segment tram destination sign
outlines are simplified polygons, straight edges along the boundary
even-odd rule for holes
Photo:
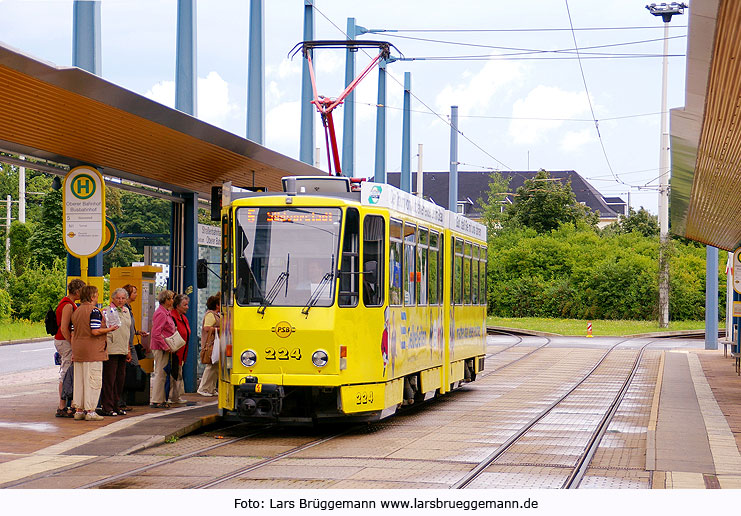
[[[398,189],[390,185],[370,182],[363,182],[361,185],[361,202],[366,205],[385,207],[407,214],[440,226],[445,226],[445,209],[431,202]]]
[[[418,218],[434,224],[452,229],[469,236],[480,239],[486,240],[486,230],[485,226],[462,215],[451,212],[433,203],[389,185],[370,182],[362,182],[361,187],[361,202],[366,205],[386,207]]]
[[[85,258],[96,255],[104,245],[105,227],[105,193],[103,177],[95,168],[88,166],[81,166],[73,169],[65,176],[63,191],[64,243],[69,253],[79,258]]]

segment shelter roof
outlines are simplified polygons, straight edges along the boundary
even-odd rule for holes
[[[74,167],[83,163],[99,167],[104,175],[127,179],[177,192],[198,192],[200,197],[210,198],[210,186],[228,181],[240,187],[263,186],[272,191],[281,191],[281,177],[288,175],[327,175],[320,170],[125,89],[79,68],[54,66],[0,44],[0,150],[46,159]]]
[[[672,168],[671,193],[671,232],[726,250],[736,249],[741,241],[741,140],[739,133],[739,118],[741,114],[741,68],[738,51],[741,46],[741,3],[733,0],[708,0],[701,2],[693,2],[690,9],[687,58],[685,107],[671,110],[671,146]]]

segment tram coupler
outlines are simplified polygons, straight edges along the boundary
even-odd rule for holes
[[[282,403],[285,396],[283,387],[275,384],[245,383],[241,383],[236,391],[236,404],[237,410],[240,416],[264,417],[276,417],[280,415],[282,408]]]

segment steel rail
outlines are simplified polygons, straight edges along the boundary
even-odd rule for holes
[[[638,370],[644,353],[646,349],[652,342],[648,342],[641,349],[639,354],[634,362],[631,372],[625,380],[620,390],[598,425],[587,444],[584,451],[580,456],[570,475],[562,485],[561,489],[574,489],[578,488],[605,433],[624,398]]]
[[[147,471],[165,465],[181,461],[221,447],[241,441],[248,438],[253,437],[262,433],[270,427],[266,427],[250,434],[218,443],[198,450],[166,459],[119,474],[109,477],[77,487],[77,489],[88,489],[106,485],[128,477],[134,476],[142,472]]]
[[[327,437],[316,440],[283,452],[273,457],[266,459],[254,464],[240,468],[234,471],[216,478],[211,481],[191,487],[190,489],[207,489],[232,479],[241,475],[255,470],[278,461],[282,459],[318,445],[322,444],[345,434],[349,432],[353,427]]]
[[[19,487],[34,481],[42,479],[54,477],[59,475],[97,463],[110,458],[112,456],[104,455],[105,456],[100,456],[81,462],[36,475],[34,475],[3,484],[2,489]],[[234,441],[233,439],[229,441],[220,443],[213,446],[216,447],[223,446]],[[225,428],[230,428],[233,426],[237,426],[242,423],[239,423],[235,425],[231,425]],[[77,489],[86,488],[89,486],[85,485],[77,488]],[[155,467],[162,463],[158,463],[150,466]],[[238,440],[242,438],[237,438],[234,440]]]
[[[616,347],[630,340],[629,338],[616,343],[606,351],[600,359],[587,374],[562,396],[539,414],[535,416],[497,448],[460,480],[451,486],[451,489],[464,489],[474,480],[490,465],[495,461],[513,445],[518,440],[537,423],[541,420],[560,404],[590,377]]]
[[[484,373],[486,374],[481,374],[476,378],[483,378],[487,377],[492,374],[501,370],[524,359],[550,344],[550,337],[538,337],[546,339],[546,343],[521,356],[516,359],[501,366],[495,369],[489,371],[485,370]],[[492,354],[493,356],[500,352]]]

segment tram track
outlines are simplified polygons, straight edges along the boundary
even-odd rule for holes
[[[258,435],[267,429],[267,427],[248,435],[222,441],[218,443],[188,454],[188,457],[184,456],[173,457],[117,475],[91,483],[76,487],[78,489],[93,488],[113,481],[119,478],[123,478],[160,466],[181,460],[204,452],[222,447]],[[21,479],[17,481],[5,484],[2,488],[17,488],[38,480],[51,478],[75,471],[104,461],[110,459],[110,456],[104,455],[98,457],[45,473]],[[226,429],[233,428],[241,425],[241,423],[230,425],[224,428]]]
[[[118,483],[161,467],[196,457],[203,456],[212,451],[265,434],[268,431],[275,428],[272,424],[255,432],[197,450],[166,459],[126,472],[80,486],[79,489],[92,488],[119,488]],[[203,483],[187,487],[189,489],[204,489],[218,485],[248,472],[253,471],[277,461],[336,438],[349,432],[353,427],[340,431],[327,436],[318,438],[294,447],[290,449],[259,461],[242,467]]]
[[[467,474],[450,487],[454,489],[464,489],[472,484],[490,466],[506,453],[536,425],[550,414],[590,378],[594,374],[617,347],[632,339],[626,339],[615,344],[607,350],[595,365],[575,384],[568,391],[546,408],[527,422],[516,432],[477,465]],[[642,346],[625,380],[590,437],[587,444],[561,487],[571,489],[578,487],[602,438],[627,391],[638,369],[645,350],[654,341],[650,341]]]

